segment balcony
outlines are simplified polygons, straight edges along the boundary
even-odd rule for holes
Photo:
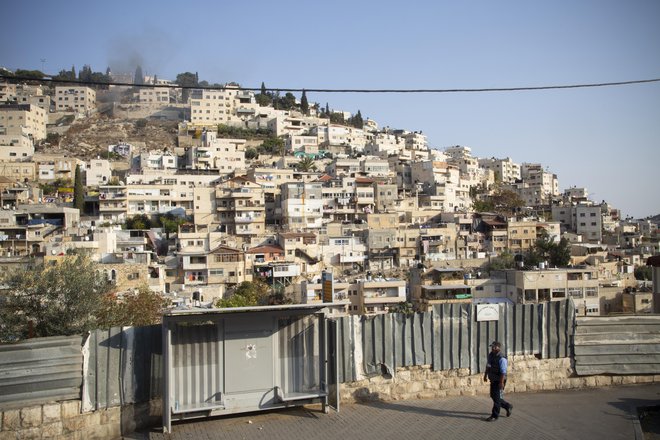
[[[406,300],[405,292],[401,296],[397,290],[377,290],[375,291],[365,291],[363,295],[363,300],[364,304],[377,304],[394,303],[398,303]]]
[[[127,203],[122,203],[114,205],[108,204],[104,204],[100,205],[99,210],[100,211],[104,212],[111,211],[125,211],[127,207]]]
[[[234,218],[235,223],[245,224],[254,222],[255,220],[256,222],[256,218],[253,217],[237,216]]]
[[[99,200],[108,200],[125,199],[126,197],[126,193],[124,192],[119,193],[109,192],[104,192],[99,194]]]
[[[364,255],[341,255],[340,253],[339,258],[339,262],[342,263],[361,263],[365,261],[366,256]]]

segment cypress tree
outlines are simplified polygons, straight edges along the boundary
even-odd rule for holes
[[[84,206],[84,189],[82,179],[82,174],[79,165],[76,165],[75,174],[74,188],[73,207],[79,209],[82,214]]]
[[[134,84],[139,85],[144,84],[144,77],[141,66],[138,65],[136,68],[134,78]]]
[[[309,113],[309,105],[305,90],[303,88],[300,107],[301,105],[301,111],[304,115],[308,115]]]

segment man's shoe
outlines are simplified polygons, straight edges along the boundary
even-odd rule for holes
[[[490,416],[489,418],[488,416],[488,418],[484,420],[488,422],[496,421],[497,419],[497,417]]]
[[[513,408],[513,405],[510,405],[508,409],[506,409],[506,416],[509,417],[511,416]]]

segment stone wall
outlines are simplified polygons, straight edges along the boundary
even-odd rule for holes
[[[380,400],[384,401],[439,398],[450,396],[460,396],[489,395],[489,384],[483,381],[483,374],[471,375],[469,369],[458,369],[439,371],[433,371],[429,365],[412,367],[398,368],[393,377],[373,376],[359,381],[340,384],[340,398],[342,403],[351,403],[359,401]],[[652,382],[660,382],[660,375],[616,376],[603,375],[579,377],[574,373],[570,358],[550,359],[538,359],[534,356],[509,356],[509,372],[506,389],[508,393],[535,391],[557,390]]]
[[[23,439],[111,440],[120,439],[123,434],[128,434],[136,430],[161,424],[161,409],[160,400],[145,404],[129,405],[122,407],[117,407],[86,413],[81,413],[81,401],[66,401],[8,410],[0,412],[0,440]]]

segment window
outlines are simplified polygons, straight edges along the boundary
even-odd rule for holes
[[[598,297],[597,288],[592,287],[588,287],[586,288],[585,289],[585,293],[587,297]]]
[[[224,274],[224,269],[211,269],[209,272],[210,275],[215,276],[223,276]]]
[[[583,293],[581,288],[569,288],[568,291],[569,296],[575,298],[583,298]]]
[[[564,288],[553,288],[552,291],[552,298],[564,298],[566,297],[566,293]]]

